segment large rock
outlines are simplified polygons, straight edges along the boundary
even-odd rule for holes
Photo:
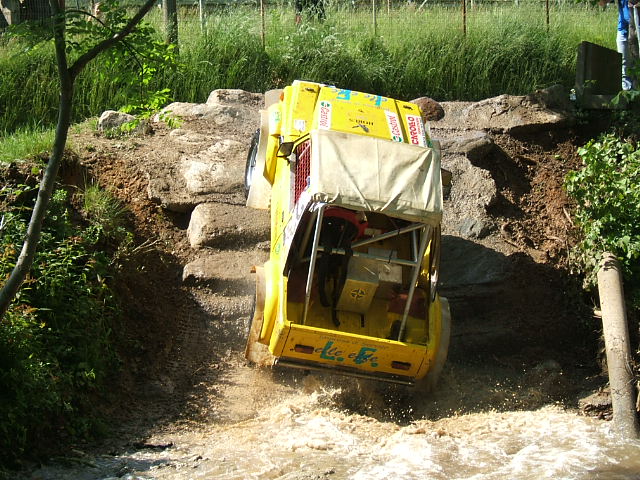
[[[445,113],[444,119],[432,123],[434,128],[465,130],[482,130],[505,133],[527,133],[556,128],[564,127],[574,122],[571,113],[563,109],[554,110],[548,107],[548,99],[554,95],[536,94],[538,95],[520,96],[502,95],[477,102],[442,102]]]
[[[183,155],[173,162],[156,165],[147,170],[149,198],[170,210],[178,212],[187,212],[200,203],[210,202],[224,199],[228,203],[244,204],[244,170],[248,146],[235,140],[222,140],[195,154]]]
[[[443,232],[470,238],[482,238],[489,234],[493,227],[493,222],[487,213],[487,209],[497,198],[497,187],[489,171],[475,166],[471,162],[468,158],[462,155],[444,155],[442,161],[442,167],[452,172],[452,179],[450,192],[445,202],[443,216]]]
[[[428,97],[421,97],[410,101],[418,106],[421,110],[422,114],[422,118],[424,122],[428,122],[441,120],[445,114],[444,110],[440,104],[436,101]]]
[[[444,138],[440,138],[440,143],[441,149],[444,155],[453,154],[460,154],[464,155],[471,160],[476,161],[482,159],[492,151],[494,147],[493,139],[486,132],[480,131],[465,131],[461,132],[457,132]],[[440,132],[434,131],[434,138]]]
[[[128,114],[112,110],[108,110],[103,112],[99,118],[97,127],[99,131],[105,131],[112,130],[118,128],[127,123],[131,122],[135,120],[135,116]]]
[[[509,277],[509,262],[508,257],[490,248],[485,247],[477,243],[456,236],[444,235],[442,242],[440,281],[440,289],[443,295],[453,298],[486,294],[488,290],[493,290],[500,287]]]
[[[193,248],[199,248],[207,246],[212,246],[221,248],[265,241],[269,239],[269,213],[265,210],[258,210],[237,205],[231,205],[216,203],[205,203],[197,206],[192,213],[187,231],[190,244]]]
[[[235,190],[244,185],[244,171],[246,155],[246,146],[239,142],[232,140],[224,140],[216,143],[207,149],[193,156],[185,157],[181,160],[183,176],[185,180],[188,191],[193,194],[226,193]]]
[[[226,105],[236,105],[253,106],[259,108],[264,104],[264,95],[260,93],[253,93],[238,89],[218,89],[211,92],[207,100],[206,104],[211,105],[219,104]]]
[[[196,103],[174,102],[163,108],[157,119],[161,119],[163,115],[167,115],[186,119],[193,118],[204,118],[210,120],[216,125],[220,126],[229,124],[234,122],[255,124],[254,111],[241,105],[202,104]]]
[[[195,119],[202,119],[212,122],[213,126],[227,128],[233,131],[234,136],[241,135],[250,136],[253,132],[259,119],[258,110],[262,107],[264,100],[264,95],[236,89],[220,89],[212,91],[206,103],[197,103],[175,102],[165,107],[155,119],[156,121],[161,120],[163,115],[179,118],[186,120]]]
[[[266,251],[254,248],[246,251],[231,251],[227,250],[219,252],[203,254],[185,266],[183,270],[183,281],[211,284],[220,294],[248,294],[254,291],[254,279],[251,274],[252,268],[265,262],[269,256]]]
[[[559,112],[563,112],[569,115],[573,115],[575,112],[575,107],[570,100],[568,91],[563,85],[557,84],[547,88],[538,90],[526,96],[524,100],[524,104],[527,105],[541,106],[548,109]]]

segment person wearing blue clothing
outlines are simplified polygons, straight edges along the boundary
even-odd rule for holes
[[[632,62],[629,41],[630,10],[628,0],[617,0],[618,10],[618,21],[616,42],[617,46],[617,50],[622,56],[622,90],[630,90],[633,86],[633,82],[630,73],[630,67]]]

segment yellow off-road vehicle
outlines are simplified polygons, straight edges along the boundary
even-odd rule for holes
[[[261,112],[261,126],[254,137],[248,157],[245,179],[248,207],[271,209],[270,260],[256,268],[256,302],[246,350],[248,360],[305,369],[316,369],[410,385],[420,382],[432,388],[446,359],[450,328],[449,303],[437,293],[442,207],[442,186],[439,147],[431,138],[416,104],[310,82],[296,81],[289,87],[266,93],[267,110]]]

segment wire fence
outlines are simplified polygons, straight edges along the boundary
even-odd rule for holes
[[[270,22],[268,17],[275,12],[281,15],[288,14],[297,26],[310,22],[334,21],[346,25],[357,23],[360,29],[365,29],[374,35],[378,35],[381,26],[388,25],[401,29],[407,27],[403,24],[411,13],[415,18],[433,16],[435,11],[448,11],[446,20],[452,30],[459,30],[466,34],[477,15],[488,10],[525,10],[530,21],[542,22],[549,28],[554,10],[570,8],[576,4],[567,0],[175,0],[178,7],[178,24],[185,18],[191,19],[196,15],[204,30],[210,17],[218,15],[223,11],[235,11],[244,16],[247,11],[253,9],[260,16],[258,28],[263,39],[267,36]],[[0,0],[0,28],[8,24],[45,18],[50,15],[48,0]],[[100,3],[98,0],[66,0],[66,7],[94,12]],[[140,0],[125,0],[122,4],[129,7],[134,7],[140,4]],[[162,8],[168,0],[158,0],[158,9]]]
[[[197,11],[203,28],[205,28],[208,16],[216,14],[221,9],[236,9],[241,7],[254,6],[261,14],[261,34],[263,38],[268,34],[270,12],[289,13],[297,26],[309,22],[336,21],[341,24],[352,25],[356,23],[374,35],[378,34],[381,25],[390,24],[399,29],[406,28],[407,15],[412,15],[416,18],[431,16],[435,10],[448,12],[447,21],[452,29],[460,29],[465,35],[475,14],[488,9],[527,9],[530,20],[543,22],[549,27],[551,20],[551,12],[554,7],[567,7],[575,4],[561,0],[342,0],[290,0],[286,1],[254,0],[178,0],[185,11]],[[451,23],[452,13],[458,11],[457,20]],[[368,15],[368,21],[361,20]]]

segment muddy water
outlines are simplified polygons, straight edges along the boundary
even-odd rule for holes
[[[640,441],[620,441],[612,434],[609,423],[580,416],[555,406],[547,406],[536,410],[453,414],[434,420],[421,419],[410,409],[421,399],[399,397],[379,389],[349,381],[330,385],[314,376],[298,377],[288,383],[249,369],[240,369],[221,383],[228,385],[211,398],[207,417],[191,425],[184,424],[146,439],[147,448],[140,448],[115,455],[84,456],[65,466],[51,465],[34,472],[30,478],[53,479],[282,479],[473,479],[640,479]]]

